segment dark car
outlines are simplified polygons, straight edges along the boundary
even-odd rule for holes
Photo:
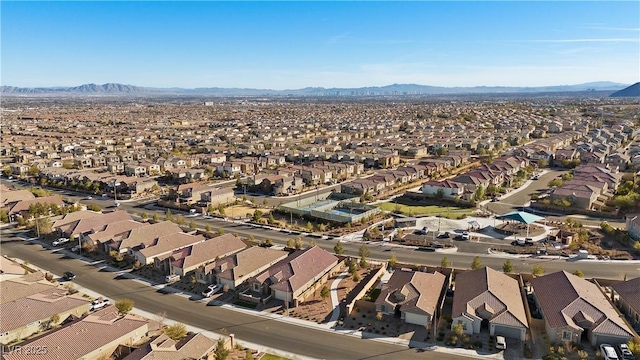
[[[617,345],[618,354],[619,354],[621,359],[624,360],[635,360],[635,356],[634,355],[630,350],[627,344],[622,343],[622,344]]]
[[[450,238],[450,233],[448,232],[443,232],[445,233],[438,234],[438,236],[437,237],[442,239],[446,238]]]
[[[76,275],[69,271],[67,271],[63,273],[63,278],[66,280],[70,281],[75,279],[76,277]]]

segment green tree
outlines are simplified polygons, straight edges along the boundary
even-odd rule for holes
[[[97,212],[101,212],[102,210],[100,206],[95,204],[88,204],[86,209]]]
[[[121,315],[125,315],[130,312],[133,308],[134,303],[132,300],[128,299],[124,298],[126,299],[121,299],[116,301],[115,304],[116,309],[117,309],[119,314]]]
[[[357,283],[358,282],[360,281],[360,277],[358,273],[356,272],[354,272],[352,276],[352,280]]]
[[[485,195],[485,191],[483,186],[482,185],[478,185],[480,186],[477,186],[475,192],[474,190],[473,199],[475,201],[480,201],[484,199]]]
[[[309,220],[306,225],[306,228],[309,232],[313,231],[313,225]]]
[[[452,333],[459,338],[461,338],[464,334],[464,329],[462,323],[457,323],[459,324],[455,324],[452,328]]]
[[[181,323],[176,323],[172,325],[167,327],[163,330],[164,334],[173,340],[178,341],[184,338],[187,334],[187,330],[185,325]]]
[[[537,264],[536,264],[532,266],[532,275],[535,277],[539,277],[543,275],[544,275],[544,269],[541,265]]]
[[[330,297],[330,290],[326,285],[322,287],[320,294],[322,299],[325,300]]]
[[[310,239],[309,242],[309,246],[310,248],[315,246],[317,245],[317,241],[314,239]]]
[[[223,228],[218,228],[217,231],[218,235],[224,235],[225,231]]]
[[[503,267],[503,272],[505,273],[509,273],[513,272],[513,264],[511,260],[509,259],[508,259],[504,262]]]
[[[253,353],[251,349],[246,349],[245,352],[244,360],[254,360],[254,358]]]
[[[261,211],[259,210],[255,210],[252,217],[252,221],[257,222],[261,219],[263,215]]]
[[[226,360],[229,354],[229,350],[226,348],[225,341],[222,337],[216,342],[216,347],[214,352],[216,360]]]
[[[5,209],[0,209],[0,222],[7,223],[9,223],[9,219],[7,210]]]
[[[176,219],[176,224],[180,225],[182,225],[180,226],[185,225],[186,221],[184,217],[185,216],[179,215],[178,215]]]
[[[450,268],[450,262],[446,256],[442,258],[441,263],[441,267],[444,268]]]
[[[573,275],[577,276],[581,278],[584,278],[584,273],[579,269],[578,269],[573,272]]]
[[[291,249],[294,248],[294,240],[290,238],[287,241],[286,246]]]
[[[344,249],[342,244],[339,240],[334,247],[334,252],[338,255],[342,255],[344,253]]]
[[[357,272],[357,269],[355,259],[354,261],[353,259],[348,262],[348,272],[351,274],[353,274]]]
[[[165,214],[165,219],[168,221],[173,221],[174,219],[172,213],[170,209],[168,209]]]
[[[158,222],[159,220],[159,215],[156,213],[154,213],[152,218],[154,222]]]
[[[294,246],[296,250],[301,250],[303,245],[301,237],[296,237],[294,241]]]
[[[480,269],[482,266],[479,256],[475,256],[473,260],[471,265],[471,269],[476,270],[476,269]]]
[[[360,267],[364,268],[365,267],[367,266],[367,259],[370,255],[370,251],[366,245],[362,244],[359,249],[358,253],[360,258]]]
[[[144,220],[148,220],[149,217],[147,212],[143,212],[141,215],[141,218]]]
[[[191,220],[189,224],[189,228],[191,229],[195,229],[197,226],[194,220]]]
[[[392,253],[390,257],[387,262],[389,267],[390,268],[394,268],[397,262],[397,258],[395,253]]]
[[[211,232],[212,228],[210,224],[206,224],[205,229],[207,232]]]

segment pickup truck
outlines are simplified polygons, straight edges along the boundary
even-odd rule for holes
[[[93,311],[94,311],[109,305],[110,303],[111,302],[107,299],[97,299],[93,300],[90,306],[90,310]]]

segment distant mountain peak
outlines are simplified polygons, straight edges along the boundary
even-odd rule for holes
[[[616,92],[610,95],[612,97],[639,97],[640,99],[640,82],[636,83]]]

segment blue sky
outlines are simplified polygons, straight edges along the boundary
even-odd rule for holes
[[[640,1],[466,2],[157,2],[26,2],[1,1],[1,84],[16,86],[72,86],[88,83],[114,82],[153,87],[237,87],[288,89],[312,86],[333,87],[381,86],[396,83],[411,83],[440,86],[532,86],[574,84],[595,81],[611,81],[629,84],[640,80]]]

